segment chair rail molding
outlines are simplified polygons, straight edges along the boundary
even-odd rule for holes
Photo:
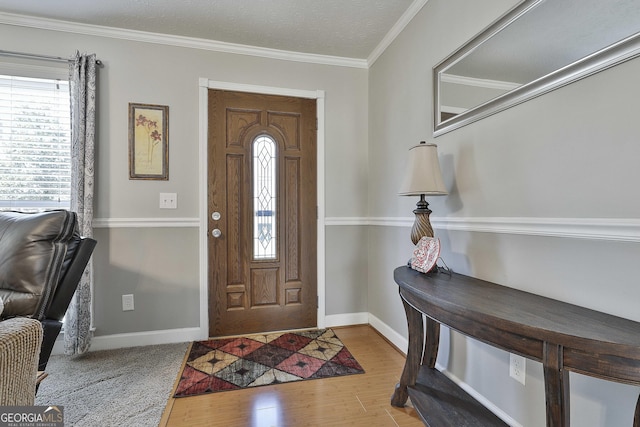
[[[431,220],[434,228],[461,231],[487,232],[491,233],[554,237],[575,238],[580,239],[640,242],[640,220],[636,219],[610,218],[542,218],[520,217],[477,217],[473,218],[436,218]]]
[[[94,228],[167,228],[196,227],[200,226],[200,219],[196,217],[194,218],[95,218],[93,221]]]
[[[610,218],[545,218],[523,217],[431,217],[430,220],[434,229],[445,230],[554,237],[633,242],[640,242],[640,219]],[[199,226],[199,218],[97,218],[93,220],[94,228],[194,228]],[[413,217],[325,217],[325,226],[374,226],[397,227],[411,227],[414,221]]]
[[[434,229],[457,231],[461,231],[553,237],[632,242],[640,242],[640,220],[625,218],[564,218],[520,217],[431,217],[430,221]],[[414,221],[413,217],[327,217],[324,223],[328,226],[364,226],[411,227]]]

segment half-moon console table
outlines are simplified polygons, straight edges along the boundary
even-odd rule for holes
[[[422,274],[408,267],[399,267],[393,272],[408,317],[409,343],[405,366],[391,401],[392,406],[403,407],[409,397],[424,422],[430,427],[453,426],[507,426],[504,422],[481,405],[435,368],[438,349],[440,323],[463,334],[504,350],[541,362],[544,369],[547,427],[569,427],[569,371],[609,380],[640,386],[640,323],[459,274],[432,273]],[[640,427],[640,398],[635,408],[634,427]],[[423,343],[423,314],[426,315],[426,343]]]

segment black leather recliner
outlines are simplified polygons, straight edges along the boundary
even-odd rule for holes
[[[45,369],[54,344],[62,326],[62,321],[91,255],[97,242],[93,239],[80,237],[76,213],[64,210],[56,210],[39,213],[0,212],[0,298],[5,306],[1,314],[3,319],[12,317],[27,316],[41,321],[44,334],[39,360],[39,370]]]

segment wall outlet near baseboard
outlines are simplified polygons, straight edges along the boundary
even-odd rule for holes
[[[510,354],[510,368],[509,370],[510,376],[525,386],[526,366],[526,358],[514,354]]]
[[[122,310],[125,311],[133,311],[134,309],[134,298],[133,294],[124,294],[126,295],[122,295]]]

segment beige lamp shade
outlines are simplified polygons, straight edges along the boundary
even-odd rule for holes
[[[420,195],[446,195],[447,191],[444,185],[438,159],[437,150],[437,145],[432,143],[427,143],[423,142],[409,149],[409,161],[404,179],[400,188],[399,195],[405,196]]]

